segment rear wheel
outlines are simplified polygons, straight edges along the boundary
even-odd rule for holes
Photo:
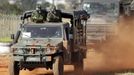
[[[60,56],[58,56],[54,58],[53,69],[53,74],[56,75],[63,75],[64,70],[63,67],[64,66],[63,63],[63,58]]]
[[[34,68],[28,68],[29,72],[30,71],[34,70]]]
[[[76,60],[74,63],[74,70],[76,75],[83,75],[84,71],[84,64],[83,57],[81,52],[76,52],[74,56],[75,56],[75,60]]]

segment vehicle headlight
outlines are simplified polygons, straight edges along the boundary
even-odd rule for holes
[[[12,48],[12,53],[24,54],[22,53],[24,53],[23,50],[15,48]]]
[[[46,52],[57,52],[55,51],[59,48],[58,47],[50,45],[51,44],[48,44],[46,50]]]

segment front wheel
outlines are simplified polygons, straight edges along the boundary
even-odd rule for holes
[[[64,66],[63,63],[63,58],[60,56],[58,56],[54,58],[53,69],[53,75],[63,75],[64,70],[63,67]]]
[[[11,65],[10,63],[10,75],[19,75],[20,70],[19,67],[18,62],[14,61]]]

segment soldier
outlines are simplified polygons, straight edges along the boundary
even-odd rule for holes
[[[53,4],[50,8],[50,10],[47,15],[47,21],[52,22],[61,22],[62,21],[61,12],[62,11],[56,10],[56,8]]]
[[[43,12],[41,6],[37,6],[39,7],[36,7],[36,10],[32,12],[31,19],[33,22],[40,23],[44,23],[42,22],[46,21],[46,15],[44,14],[47,14]]]

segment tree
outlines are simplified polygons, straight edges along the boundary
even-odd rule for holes
[[[65,9],[65,5],[63,4],[58,4],[57,7],[59,9]]]
[[[15,4],[13,5],[9,4],[8,0],[1,0],[3,1],[0,0],[1,1],[0,6],[0,13],[9,14],[18,14],[22,12],[22,10]]]
[[[70,6],[71,9],[76,9],[78,6],[83,0],[65,0]]]
[[[22,7],[24,11],[29,10],[35,9],[36,7],[37,0],[21,0],[22,6]]]
[[[41,6],[44,8],[50,7],[51,4],[48,2],[44,2]]]

